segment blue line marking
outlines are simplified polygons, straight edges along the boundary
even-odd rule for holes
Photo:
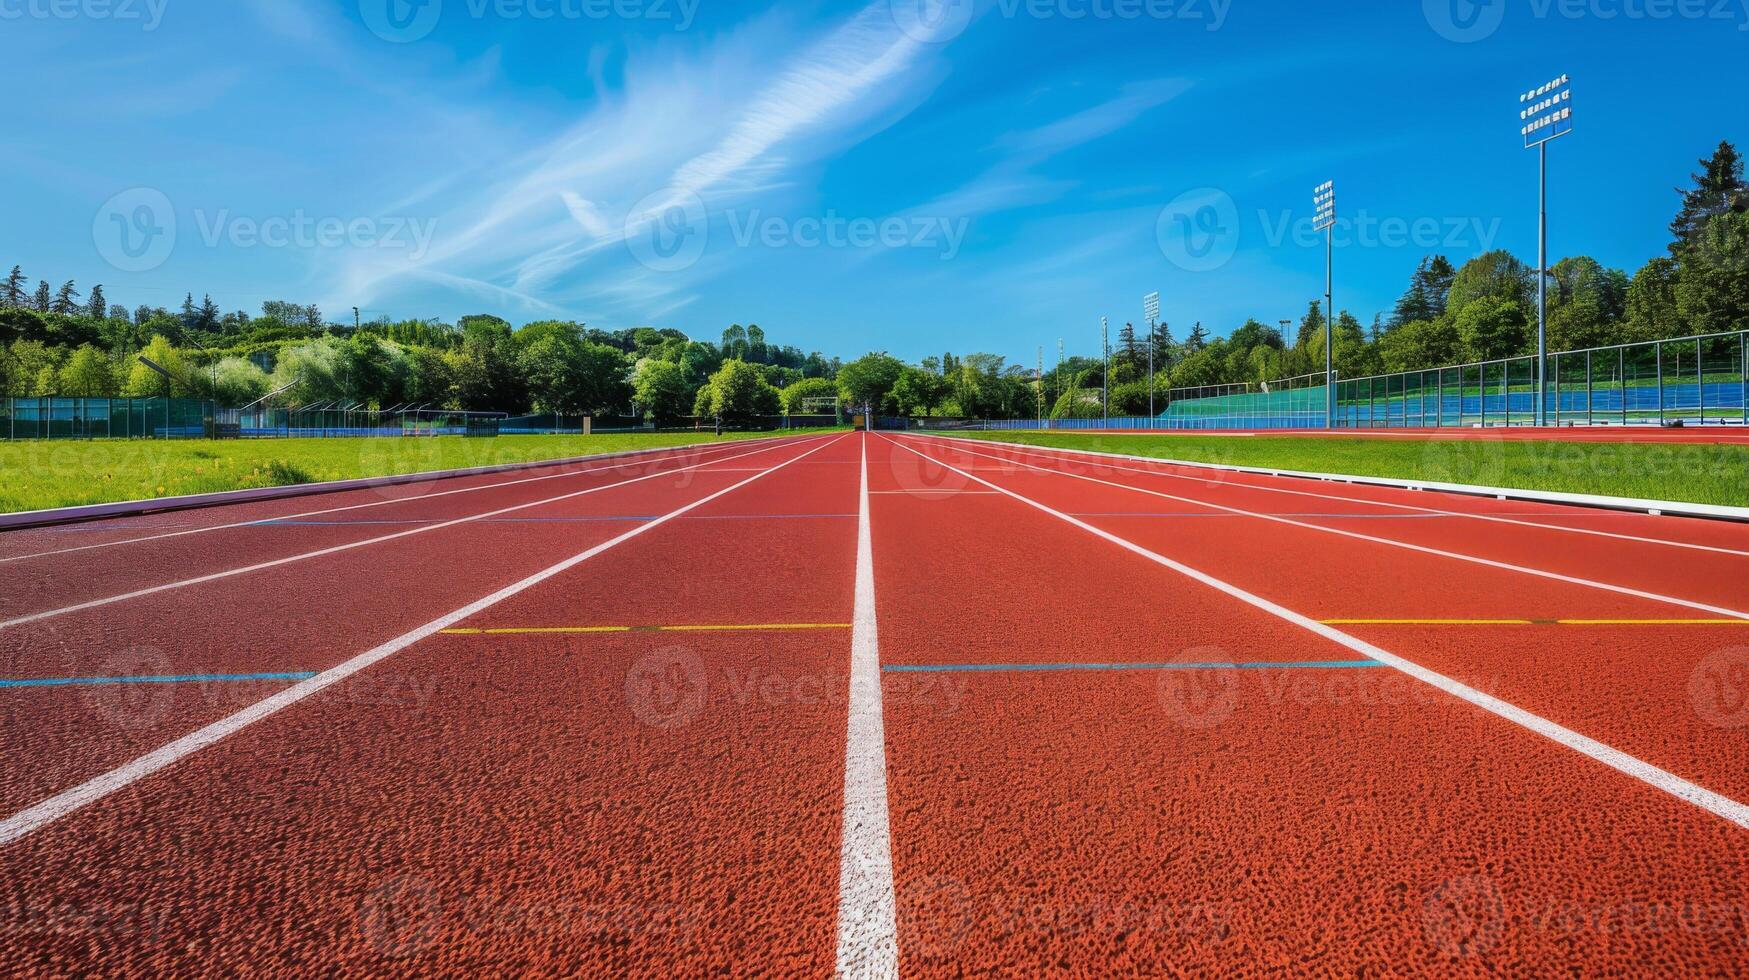
[[[316,672],[291,672],[236,675],[190,675],[29,679],[0,679],[0,689],[137,684],[165,684],[267,681],[302,681],[316,676]]]
[[[1060,672],[1083,671],[1183,671],[1187,670],[1366,669],[1386,667],[1382,662],[1370,660],[1356,661],[1280,662],[1219,663],[1082,663],[891,665],[883,667],[884,673],[972,672]]]

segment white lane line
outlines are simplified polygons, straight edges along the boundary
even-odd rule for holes
[[[1638,758],[1566,728],[1554,722],[1475,689],[1376,646],[1056,510],[1044,504],[959,470],[958,472],[1007,496],[1081,529],[1137,555],[1219,591],[1299,627],[1380,662],[1642,782],[1677,797],[1745,829],[1749,829],[1749,806],[1707,789]],[[904,445],[907,450],[952,470],[950,465]]]
[[[1012,465],[1044,473],[1098,484],[1261,520],[1388,546],[1657,602],[1699,610],[1734,619],[1749,620],[1749,613],[1705,603],[1494,560],[1292,519],[1233,507],[1199,499],[1177,496],[1160,491],[1040,466],[1017,460],[1008,460]],[[964,443],[955,442],[956,450],[965,454],[994,459],[1002,458],[958,448]],[[1062,462],[1051,457],[1040,457]]]
[[[1345,502],[1459,518],[1527,527],[1749,558],[1749,551],[1683,541],[1543,523],[1506,515],[1471,513],[1332,494],[1326,494],[1244,482],[1222,478],[1215,480],[1207,476],[1199,477],[1153,469],[1142,469],[1101,462],[1101,466],[1115,470],[1197,483],[1219,482],[1223,485],[1274,493]],[[1023,451],[1015,447],[1019,444],[998,444],[1020,455],[1064,461],[1064,457],[1089,457],[1093,459],[1120,459],[1165,467],[1185,465],[1169,460],[1150,461],[1141,457],[1048,447],[1036,447],[1044,452]],[[1570,516],[1633,516],[1620,512],[1581,511]],[[1523,516],[1559,517],[1566,515],[1532,514]]]
[[[725,496],[829,446],[845,437],[841,436],[738,483],[657,518],[398,637],[128,763],[38,803],[0,822],[0,845],[9,844],[81,808],[90,805],[370,667],[416,643],[542,583],[605,552]]]
[[[100,542],[50,551],[0,558],[2,564],[70,554],[125,545],[143,543],[223,530],[268,525],[279,522],[397,504],[420,502],[450,496],[603,472],[662,461],[693,450],[706,452],[774,441],[767,438],[739,443],[675,447],[674,453],[656,451],[639,458],[611,462],[607,465],[432,493],[427,493],[344,506],[210,526],[203,526],[121,540]]]
[[[412,536],[485,520],[505,514],[559,502],[714,465],[714,461],[659,472],[627,480],[435,524],[416,527],[411,529],[238,568],[145,588],[126,593],[0,621],[1,630],[160,593],[274,568]],[[777,447],[768,447],[736,458],[755,455]]]
[[[891,859],[886,761],[872,547],[866,432],[862,441],[861,482],[844,793],[836,967],[836,976],[861,980],[884,980],[898,976],[895,892]]]

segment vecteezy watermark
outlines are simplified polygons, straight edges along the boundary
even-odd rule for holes
[[[816,216],[786,217],[755,210],[724,212],[730,243],[737,248],[873,250],[921,249],[931,251],[943,262],[956,258],[969,230],[970,219],[920,215],[891,216],[880,218],[843,216],[833,209]],[[627,216],[623,238],[636,261],[655,272],[680,272],[701,260],[711,239],[711,220],[702,200],[689,192],[677,195],[664,192],[644,198]]]
[[[225,244],[235,248],[376,249],[407,251],[409,259],[418,260],[427,255],[436,230],[436,219],[420,219],[403,216],[359,217],[311,216],[300,208],[291,214],[258,218],[234,215],[226,208],[211,214],[202,209],[195,209],[194,218],[202,243],[210,248]]]
[[[0,0],[0,21],[35,20],[81,20],[138,23],[145,32],[155,31],[162,22],[169,0]]]
[[[174,250],[177,238],[177,218],[173,205],[166,195],[154,188],[136,188],[114,195],[100,207],[93,221],[93,241],[101,257],[118,270],[131,273],[149,272],[163,266]]]
[[[727,215],[732,238],[738,247],[762,246],[767,248],[896,249],[908,248],[933,250],[942,261],[949,261],[956,257],[969,229],[969,219],[928,216],[895,216],[883,218],[846,218],[831,210],[817,217],[788,218],[764,215],[756,209],[745,213],[731,212]]]
[[[1234,0],[996,0],[991,12],[1005,20],[1021,19],[1077,21],[1173,21],[1197,24],[1210,33],[1224,26]],[[975,14],[975,0],[889,0],[893,20],[908,37],[921,42],[944,43],[958,37],[970,24]]]
[[[1489,876],[1469,875],[1447,880],[1428,894],[1423,902],[1423,928],[1425,937],[1431,945],[1452,958],[1469,958],[1484,954],[1498,943],[1504,932],[1506,924],[1505,900],[1497,884]]]
[[[1237,207],[1232,197],[1219,189],[1210,187],[1188,191],[1178,196],[1162,210],[1157,220],[1156,233],[1159,246],[1168,259],[1186,271],[1205,272],[1216,270],[1232,259],[1240,243],[1241,231]]]
[[[1212,272],[1230,263],[1250,229],[1231,196],[1216,188],[1201,188],[1181,194],[1160,211],[1156,228],[1158,246],[1169,261],[1187,272]],[[1486,252],[1494,247],[1504,222],[1501,217],[1381,215],[1362,209],[1350,216],[1338,217],[1329,232],[1336,248],[1378,248]],[[1290,245],[1307,249],[1324,246],[1325,233],[1318,228],[1314,216],[1286,210],[1259,210],[1254,213],[1256,232],[1270,249]]]
[[[676,646],[661,649],[643,656],[628,671],[624,685],[627,702],[634,716],[645,724],[658,729],[670,730],[688,727],[703,711],[709,698],[709,682],[702,657],[690,648]]]
[[[1691,703],[1699,717],[1709,725],[1726,729],[1749,728],[1749,645],[1720,649],[1705,657],[1690,675],[1688,690]]]
[[[1525,13],[1535,20],[1559,19],[1639,22],[1681,20],[1733,23],[1739,32],[1749,31],[1749,0],[1521,0]],[[1428,25],[1440,36],[1455,43],[1475,43],[1493,36],[1503,26],[1513,0],[1423,0],[1423,12]]]
[[[447,0],[452,14],[474,20],[584,21],[635,20],[670,24],[675,32],[687,31],[694,23],[701,0]],[[381,39],[394,43],[410,43],[424,39],[434,31],[444,15],[446,0],[359,0],[360,13],[367,27]]]

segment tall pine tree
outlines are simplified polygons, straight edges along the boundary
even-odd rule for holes
[[[1702,171],[1691,176],[1696,186],[1688,191],[1677,191],[1683,195],[1683,205],[1669,227],[1674,240],[1670,246],[1671,255],[1677,255],[1685,247],[1694,242],[1710,219],[1724,213],[1749,211],[1749,190],[1744,181],[1744,162],[1735,147],[1729,141],[1722,141],[1711,157],[1700,162]]]
[[[19,266],[15,265],[13,269],[0,288],[0,304],[9,307],[20,307],[24,305],[28,297],[25,289],[27,281]]]

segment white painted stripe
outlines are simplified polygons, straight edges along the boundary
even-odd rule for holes
[[[844,796],[844,820],[842,832],[836,976],[859,980],[881,980],[898,977],[895,894],[891,856],[884,728],[872,547],[866,432],[862,439],[861,483]]]
[[[247,574],[466,524],[485,520],[505,514],[563,501],[702,468],[722,461],[717,460],[659,472],[631,479],[439,523],[433,524],[251,565],[145,588],[126,593],[0,621],[1,630],[160,593]],[[735,458],[756,455],[778,447],[768,447]]]
[[[1504,515],[1463,512],[1332,494],[1326,494],[1251,483],[1224,480],[1222,485],[1317,499],[1350,502],[1364,505],[1534,528],[1749,558],[1749,551],[1668,539],[1543,523]],[[1158,466],[1199,467],[1261,476],[1258,470],[1213,464],[1189,464],[1176,461],[1138,456],[984,440],[978,442],[1012,449],[1035,458],[1062,459],[1057,454],[1132,461]],[[1209,478],[1189,476],[1160,469],[1142,469],[1102,463],[1108,469],[1206,484]],[[1286,471],[1270,471],[1270,475],[1283,479],[1304,478],[1286,475]],[[1383,487],[1380,489],[1419,489],[1419,487]],[[1574,516],[1598,512],[1590,510],[1578,512]],[[1554,517],[1559,515],[1548,515],[1524,515]]]
[[[38,803],[0,822],[0,845],[9,844],[81,808],[90,805],[370,667],[416,643],[542,583],[605,552],[725,496],[839,441],[843,436],[657,518],[398,637],[128,763]]]
[[[351,505],[196,528],[111,541],[100,542],[43,552],[0,558],[0,564],[10,563],[239,528],[251,527],[357,510],[407,503],[421,502],[454,495],[472,493],[570,477],[581,476],[659,461],[666,449],[602,457],[602,461],[617,460],[609,465],[431,493],[426,493]],[[673,447],[673,453],[681,455],[688,451],[739,448],[772,440],[761,439],[725,445]],[[383,485],[392,487],[412,486],[441,479],[460,479],[479,474],[464,472],[452,477],[425,475],[408,478],[407,482]],[[550,464],[527,464],[523,469],[546,465],[566,465],[556,460]],[[641,458],[625,459],[625,455],[635,455]]]
[[[1372,659],[1378,660],[1408,675],[1588,757],[1633,778],[1679,798],[1743,828],[1749,830],[1749,805],[1730,799],[1658,767],[1493,696],[1484,693],[1367,642],[1089,524],[1032,499],[966,473],[956,471],[1005,495],[1124,549]],[[905,446],[908,450],[951,470],[955,467]]]
[[[1548,491],[1529,490],[1343,474],[1336,474],[1125,455],[1089,450],[1074,450],[1078,453],[1213,470],[1420,491],[1431,491],[1463,496],[1478,496],[1637,513],[1678,516],[1749,522],[1749,508]],[[959,441],[1028,448],[1021,444],[963,437]]]
[[[1749,620],[1749,613],[1705,603],[1494,560],[1297,520],[1220,504],[1205,500],[1178,496],[1155,490],[1040,466],[1017,460],[1008,460],[1012,465],[1054,475],[1098,484],[1261,520],[1393,547],[1652,601],[1704,611],[1736,619]],[[956,450],[971,455],[994,459],[1004,458],[963,449],[964,443],[955,441]]]

